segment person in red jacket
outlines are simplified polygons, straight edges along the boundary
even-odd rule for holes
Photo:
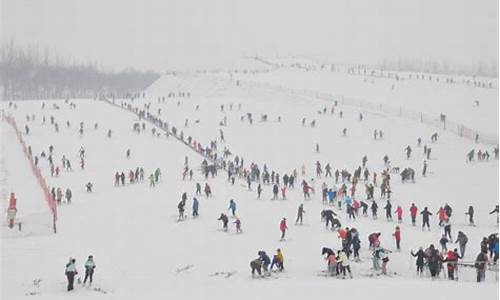
[[[280,230],[282,234],[281,235],[281,240],[283,241],[285,239],[285,235],[286,231],[288,228],[286,222],[286,218],[283,218],[280,223]]]
[[[418,212],[418,208],[416,207],[414,203],[413,202],[410,208],[410,212],[412,224],[412,226],[415,226],[416,224],[416,217]]]
[[[446,211],[442,208],[444,207],[440,207],[438,211],[437,212],[438,217],[439,221],[438,225],[441,226],[444,221],[446,217]]]
[[[401,236],[400,227],[398,226],[395,227],[395,232],[393,234],[394,238],[395,238],[397,250],[400,251],[400,244]]]
[[[446,259],[444,261],[448,262],[447,263],[448,279],[450,280],[454,280],[455,278],[454,274],[457,266],[458,259],[460,258],[458,254],[458,250],[456,248],[455,251],[449,250],[447,253]]]
[[[402,223],[402,217],[403,211],[401,207],[401,206],[398,205],[395,211],[396,214],[398,219],[398,223]]]

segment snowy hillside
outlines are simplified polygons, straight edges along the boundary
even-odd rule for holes
[[[409,80],[394,85],[394,80],[370,78],[318,70],[308,72],[294,68],[266,69],[263,73],[165,74],[138,98],[107,100],[80,99],[2,103],[3,113],[14,117],[26,143],[40,160],[38,164],[50,187],[70,188],[73,193],[72,204],[58,204],[57,234],[51,233],[51,214],[12,127],[2,121],[0,163],[2,207],[6,211],[10,192],[16,192],[18,213],[16,222],[22,222],[22,231],[2,225],[2,299],[167,299],[281,299],[364,298],[405,299],[439,298],[468,299],[476,297],[479,288],[483,299],[498,299],[497,272],[487,270],[485,282],[477,283],[474,267],[459,266],[458,281],[447,280],[444,269],[438,279],[431,281],[427,270],[422,277],[416,275],[415,259],[409,253],[433,244],[438,248],[443,229],[439,227],[436,211],[447,202],[453,209],[451,221],[454,242],[459,231],[466,233],[469,240],[462,263],[472,265],[479,251],[482,238],[498,232],[497,215],[490,213],[498,203],[498,161],[494,157],[493,146],[473,142],[448,131],[408,119],[333,102],[267,88],[244,85],[249,81],[336,94],[433,114],[445,113],[449,119],[498,138],[498,89]],[[168,123],[169,132],[175,126],[179,135],[208,147],[215,140],[219,159],[225,147],[233,154],[226,159],[244,158],[244,167],[249,170],[251,162],[283,175],[298,171],[295,188],[287,190],[286,199],[272,200],[272,185],[263,184],[262,198],[257,199],[257,181],[249,189],[245,178],[238,176],[232,185],[225,170],[219,170],[217,176],[205,178],[201,171],[202,155],[147,120],[141,119],[127,108],[142,110]],[[379,207],[377,220],[360,215],[354,220],[348,219],[345,208],[322,204],[321,185],[341,187],[334,177],[316,177],[316,162],[351,172],[360,166],[366,154],[371,183],[373,171],[379,175],[374,197]],[[326,229],[320,215],[324,208],[334,209],[343,227],[357,228],[361,238],[360,262],[350,261],[353,278],[325,277],[326,262],[320,251],[325,246],[339,251],[343,245],[336,232]],[[392,212],[399,204],[403,209],[403,222],[387,221],[383,208],[387,200],[380,195],[381,172],[385,169],[384,154],[390,158],[390,168],[412,168],[416,171],[415,183],[402,183],[399,174],[391,172]],[[263,278],[252,278],[249,264],[262,249],[272,257],[278,247],[284,252],[284,270]],[[75,283],[75,290],[68,295],[64,270],[69,257],[76,257],[77,277],[84,277],[84,264],[88,255],[94,255],[96,266],[92,288]],[[372,252],[368,247],[368,235],[379,231],[381,246],[389,250],[388,276],[372,269]],[[421,216],[417,216],[417,226],[411,226],[409,211],[412,202],[421,210],[427,206],[432,213],[429,231],[421,229]],[[218,219],[221,213],[229,214],[228,208],[231,198],[237,202],[236,214],[242,224],[242,233],[235,233],[235,218],[229,217],[229,232],[224,232]],[[60,168],[63,155],[71,162],[72,171],[62,170],[59,176],[52,176],[48,160],[40,157],[42,151],[48,154],[50,145],[54,146],[53,161]],[[466,162],[466,154],[472,149],[490,152],[490,160]],[[183,192],[187,192],[186,219],[178,222],[178,205]],[[143,167],[145,180],[129,184],[128,172]],[[310,200],[304,200],[301,185],[303,179],[315,188]],[[361,178],[353,198],[366,201],[365,183]],[[304,204],[305,215],[303,225],[294,225],[299,204]],[[401,228],[401,250],[397,251],[392,233],[398,224]],[[279,224],[285,216],[289,227],[284,241],[280,240]],[[150,187],[149,177],[159,167],[162,177],[156,186]],[[193,196],[199,200],[199,218],[190,216]],[[115,173],[124,171],[127,184],[115,186]],[[475,211],[475,226],[469,226],[466,212],[471,205]],[[181,178],[186,159],[194,177]],[[210,185],[214,196],[206,197],[202,190],[206,182]],[[85,148],[85,167],[81,169],[79,150]],[[423,145],[433,148],[428,160],[423,153]],[[195,195],[195,183],[201,183],[202,195]],[[421,176],[424,160],[428,163],[427,176]],[[414,151],[407,160],[405,149],[409,144]],[[374,139],[374,130],[383,131],[383,138]],[[93,184],[92,192],[85,192],[88,181]],[[59,126],[58,132],[51,123],[51,115]],[[433,133],[438,133],[437,142],[430,142]],[[458,244],[448,243],[448,249],[458,248]],[[139,123],[139,132],[133,130],[134,123]],[[83,133],[78,132],[83,121]],[[423,144],[417,146],[419,136]]]

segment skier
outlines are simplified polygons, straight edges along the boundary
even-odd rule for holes
[[[430,231],[429,216],[433,214],[427,210],[429,209],[426,207],[424,207],[424,210],[419,213],[422,215],[422,229],[423,231],[426,225],[427,225],[428,230]]]
[[[387,200],[387,202],[384,208],[386,211],[386,218],[388,221],[392,221],[392,203],[391,205],[390,200]]]
[[[282,272],[284,269],[284,257],[282,252],[281,249],[278,248],[276,251],[278,252],[273,256],[273,261],[272,259],[270,270],[272,271],[275,264],[280,272]]]
[[[395,211],[396,214],[398,219],[398,223],[402,223],[402,218],[403,210],[401,206],[399,205],[398,205]]]
[[[262,191],[262,188],[260,183],[259,182],[257,189],[258,199],[260,199]]]
[[[462,231],[458,231],[457,240],[454,242],[459,244],[460,256],[463,258],[465,254],[466,247],[467,241],[468,243],[468,238]]]
[[[231,210],[233,218],[234,217],[236,217],[235,213],[236,209],[236,204],[234,200],[232,199],[231,198],[229,205],[228,210]]]
[[[268,270],[269,264],[270,266],[271,261],[269,257],[266,253],[266,252],[262,250],[258,252],[259,259],[262,261],[262,265],[264,272],[265,275],[269,275]]]
[[[381,266],[380,265],[380,261],[385,258],[385,253],[389,251],[385,249],[380,246],[375,246],[373,251],[372,256],[373,269],[376,271],[380,270]]]
[[[280,223],[280,224],[281,238],[280,240],[283,241],[285,240],[285,235],[286,231],[288,228],[286,223],[286,219],[284,216],[283,218]]]
[[[374,199],[371,205],[372,217],[373,219],[377,219],[378,218],[377,214],[378,206]]]
[[[423,163],[422,176],[424,177],[426,176],[427,170],[427,165],[428,165],[425,159]]]
[[[352,278],[352,274],[351,271],[348,257],[345,251],[341,250],[340,250],[336,253],[338,253],[337,258],[337,265],[340,266],[340,272],[344,273],[343,274],[343,278],[345,278],[346,274],[346,270],[349,274],[350,278]]]
[[[332,210],[328,209],[329,210],[323,210],[321,213],[321,219],[326,221],[326,226],[328,229],[328,226],[331,222],[331,229],[333,230],[335,226],[341,227],[340,226],[340,222],[333,217],[338,215]]]
[[[412,222],[412,226],[415,226],[416,224],[416,218],[418,210],[418,208],[414,205],[416,204],[412,203],[410,209],[409,208],[410,212],[411,220]]]
[[[90,193],[91,191],[92,193],[92,190],[93,184],[90,182],[89,181],[86,185],[86,191]]]
[[[274,184],[273,187],[273,196],[272,200],[277,200],[278,198],[279,188],[277,184]]]
[[[409,160],[411,155],[412,150],[409,144],[405,149],[407,160]]]
[[[89,255],[87,260],[85,263],[85,275],[83,283],[84,286],[86,283],[87,279],[89,279],[89,286],[91,286],[93,281],[93,278],[94,270],[96,267],[94,260],[92,255]]]
[[[237,219],[232,223],[235,224],[236,228],[236,233],[240,233],[242,232],[241,227],[241,222],[239,218],[235,218]]]
[[[338,270],[337,264],[337,260],[335,254],[331,249],[327,248],[323,248],[323,250],[322,255],[327,254],[327,257],[324,259],[327,261],[328,269],[328,274],[331,276],[338,275],[337,269]]]
[[[216,220],[219,220],[223,222],[223,231],[227,231],[228,229],[228,219],[227,215],[226,215],[223,213],[221,213],[220,217]]]
[[[476,268],[477,278],[477,282],[480,282],[485,280],[485,272],[487,267],[488,261],[488,256],[486,252],[485,251],[481,251],[476,258],[474,266]]]
[[[435,248],[433,244],[432,243],[426,251],[427,261],[427,262],[431,276],[433,280],[438,276],[440,268],[440,263],[441,265],[442,260],[441,256],[438,250],[436,249]]]
[[[8,224],[9,228],[13,228],[17,212],[18,211],[16,207],[14,206],[9,206],[9,208],[7,210],[7,214]]]
[[[417,275],[418,275],[422,276],[423,274],[424,260],[427,256],[424,251],[422,247],[419,247],[419,249],[415,254],[412,249],[410,253],[413,257],[417,257],[416,261],[417,271]]]
[[[185,198],[185,192],[183,195],[183,199],[179,202],[178,207],[179,214],[178,219],[178,221],[180,221],[184,220],[185,216],[184,214],[186,201]]]
[[[451,226],[450,219],[447,217],[446,217],[443,224],[444,224],[444,235],[448,237],[450,240],[452,239],[451,234]]]
[[[440,242],[439,240],[441,246],[442,252],[445,252],[449,249],[447,249],[447,244],[449,241],[447,237],[443,234],[440,240]]]
[[[395,227],[395,232],[393,234],[394,237],[396,242],[396,247],[398,251],[402,250],[400,248],[401,234],[400,227],[398,226]]]
[[[207,198],[211,196],[212,194],[210,186],[209,187],[208,183],[205,183],[205,189],[204,187],[205,194]]]
[[[192,209],[192,215],[193,217],[197,217],[199,216],[198,212],[199,206],[199,201],[194,196],[193,200]]]
[[[69,205],[71,203],[72,193],[70,189],[68,187],[67,190],[66,189],[65,194],[66,201]]]
[[[75,265],[76,261],[74,258],[70,258],[69,262],[66,264],[65,273],[66,276],[68,281],[67,290],[68,291],[70,291],[74,289],[73,285],[74,283],[74,278],[76,274],[78,274],[77,270]]]
[[[299,220],[301,225],[303,220],[303,215],[305,212],[305,210],[303,208],[303,204],[300,204],[298,208],[296,223],[297,225],[299,222]]]
[[[201,187],[200,183],[197,182],[196,185],[196,190],[195,194],[197,195],[201,195]]]
[[[457,267],[458,259],[461,258],[458,254],[457,249],[453,250],[455,251],[450,250],[447,252],[446,257],[443,261],[443,262],[447,262],[448,279],[451,280],[455,280],[455,274],[454,274]]]
[[[258,275],[261,276],[262,276],[261,270],[262,268],[263,263],[261,259],[259,258],[252,260],[250,263],[252,277],[256,276],[255,275],[255,271],[257,271]]]

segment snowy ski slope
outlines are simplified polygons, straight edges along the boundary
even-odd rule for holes
[[[305,202],[299,184],[288,192],[288,200],[271,200],[271,186],[264,186],[262,199],[256,199],[256,183],[249,192],[243,180],[237,179],[234,187],[227,182],[225,172],[207,180],[198,172],[202,157],[172,137],[153,137],[149,122],[142,133],[132,132],[132,124],[139,121],[132,113],[99,100],[71,99],[77,109],[72,109],[62,100],[47,101],[43,110],[40,101],[17,101],[17,110],[2,103],[4,112],[14,115],[21,129],[27,123],[31,133],[23,137],[37,155],[53,144],[55,162],[59,165],[63,154],[71,161],[73,170],[51,178],[47,162],[42,159],[40,165],[50,186],[73,189],[73,204],[59,206],[58,234],[50,234],[50,214],[11,128],[2,122],[1,166],[8,176],[2,182],[3,209],[10,191],[17,193],[20,219],[27,231],[19,232],[2,225],[2,299],[26,299],[31,292],[39,299],[162,299],[174,297],[180,299],[290,299],[335,297],[356,299],[367,298],[401,299],[441,298],[468,299],[479,295],[485,299],[498,299],[498,283],[493,272],[487,271],[486,283],[476,284],[473,269],[460,268],[458,282],[416,277],[414,260],[408,252],[437,243],[442,233],[433,214],[430,233],[410,225],[408,207],[414,202],[420,209],[427,205],[434,214],[446,202],[454,208],[452,235],[462,230],[469,236],[469,243],[464,261],[474,261],[482,237],[498,231],[496,216],[488,214],[498,202],[498,161],[465,163],[465,154],[472,149],[488,150],[492,155],[492,147],[474,143],[438,129],[439,141],[431,145],[430,136],[436,129],[410,120],[378,114],[365,113],[363,122],[358,120],[359,110],[352,107],[338,107],[334,115],[330,114],[331,105],[316,99],[236,86],[236,78],[243,78],[310,88],[329,87],[329,74],[280,69],[268,73],[243,75],[239,73],[229,81],[227,75],[197,74],[164,75],[146,91],[146,99],[115,100],[141,108],[150,103],[149,112],[160,117],[205,145],[219,137],[219,129],[224,130],[225,142],[219,142],[219,152],[227,146],[234,155],[244,156],[246,166],[253,162],[283,174],[306,165],[306,175],[298,180],[314,178],[316,190],[324,180],[330,187],[334,180],[314,177],[315,161],[352,171],[360,165],[362,156],[367,154],[369,170],[380,172],[383,168],[382,156],[389,155],[393,166],[412,167],[417,171],[416,184],[402,184],[397,173],[392,178],[392,204],[403,206],[402,251],[396,252],[392,233],[397,222],[386,222],[381,209],[378,220],[362,217],[352,222],[340,211],[342,225],[357,228],[361,237],[361,263],[351,263],[354,279],[342,280],[317,276],[327,266],[320,252],[322,247],[340,248],[341,242],[336,233],[326,229],[320,218],[321,196],[318,192]],[[407,82],[387,98],[387,83],[377,81],[367,84],[344,75],[349,85],[336,84],[342,94],[391,102],[404,100],[404,107],[423,108],[434,113],[446,108],[450,118],[498,134],[498,91]],[[249,264],[260,249],[272,254],[280,247],[285,255],[285,271],[266,279],[251,279]],[[79,276],[84,276],[83,263],[91,253],[97,264],[94,286],[98,291],[80,285],[68,296],[63,268],[69,257],[76,257]],[[392,276],[373,276],[367,235],[381,231],[381,245],[393,251],[388,266]],[[177,223],[177,205],[183,192],[188,192],[187,210],[189,216],[196,182],[209,183],[214,194],[210,199],[200,195],[200,216]],[[118,187],[113,184],[115,171],[125,171],[143,166],[147,178],[157,167],[162,169],[160,185],[150,189],[147,181]],[[230,198],[237,202],[237,214],[242,222],[243,234],[237,234],[231,222],[229,232],[223,232],[217,219],[222,211],[226,214]],[[418,136],[432,148],[428,177],[420,176],[424,156],[421,148],[415,147]],[[193,181],[181,179],[185,155],[195,171]],[[477,227],[469,227],[464,213],[470,204],[475,207]],[[288,219],[290,229],[284,242],[280,241],[279,222],[283,216]],[[305,213],[304,225],[294,226],[297,206],[304,202]],[[86,170],[80,170],[78,154],[81,145],[86,149]],[[411,160],[406,160],[403,149],[409,144],[414,150]],[[167,97],[170,92],[190,92],[191,97]],[[384,131],[384,140],[373,140],[373,129]],[[56,133],[49,121],[52,114],[61,129]],[[84,185],[90,180],[94,185],[94,191],[86,194]],[[481,107],[472,108],[473,97],[481,97]],[[253,114],[254,124],[240,118],[249,112]],[[381,208],[385,202],[376,188],[376,199]],[[26,114],[36,114],[35,121],[26,122]],[[358,187],[357,197],[364,199],[364,188]],[[79,136],[78,127],[84,121],[84,136]],[[268,122],[260,122],[261,113],[268,115]],[[218,126],[226,116],[228,126]],[[126,149],[131,149],[131,159],[125,157]],[[314,129],[308,125],[314,118],[317,124]],[[41,215],[49,220],[46,230]],[[341,133],[343,128],[349,129],[346,138]],[[320,144],[320,153],[315,153],[316,142]],[[326,105],[328,114],[318,114]],[[300,123],[303,117],[307,118],[306,127]],[[166,97],[165,103],[157,101],[158,97]],[[32,283],[41,278],[39,288]],[[112,138],[105,136],[111,128]],[[52,109],[53,102],[61,109]],[[48,120],[42,124],[44,114]]]

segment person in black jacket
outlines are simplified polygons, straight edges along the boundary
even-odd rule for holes
[[[221,213],[220,217],[216,220],[221,220],[223,223],[223,230],[226,231],[228,230],[228,219],[227,215],[226,215],[223,213]],[[260,275],[260,272],[259,273]]]
[[[373,219],[377,219],[377,214],[378,206],[374,199],[371,205],[372,217]]]
[[[490,212],[489,214],[493,214],[496,213],[497,215],[497,225],[499,222],[499,205],[496,205],[495,209]]]
[[[429,216],[433,214],[427,210],[429,209],[426,206],[423,211],[420,213],[422,216],[422,230],[424,229],[426,225],[430,232]]]
[[[392,221],[392,205],[388,199],[387,202],[384,208],[386,211],[386,217],[388,221]]]
[[[488,260],[488,258],[487,251],[481,251],[476,258],[474,267],[475,265],[477,276],[477,282],[484,281],[485,279],[485,271],[487,266]]]
[[[468,212],[464,213],[469,216],[469,225],[474,226],[474,219],[473,221],[474,211],[473,206],[469,206],[468,210]]]
[[[413,249],[410,253],[413,257],[417,257],[416,261],[417,271],[417,275],[423,276],[424,259],[427,257],[421,246],[418,251],[415,253],[414,254]]]

